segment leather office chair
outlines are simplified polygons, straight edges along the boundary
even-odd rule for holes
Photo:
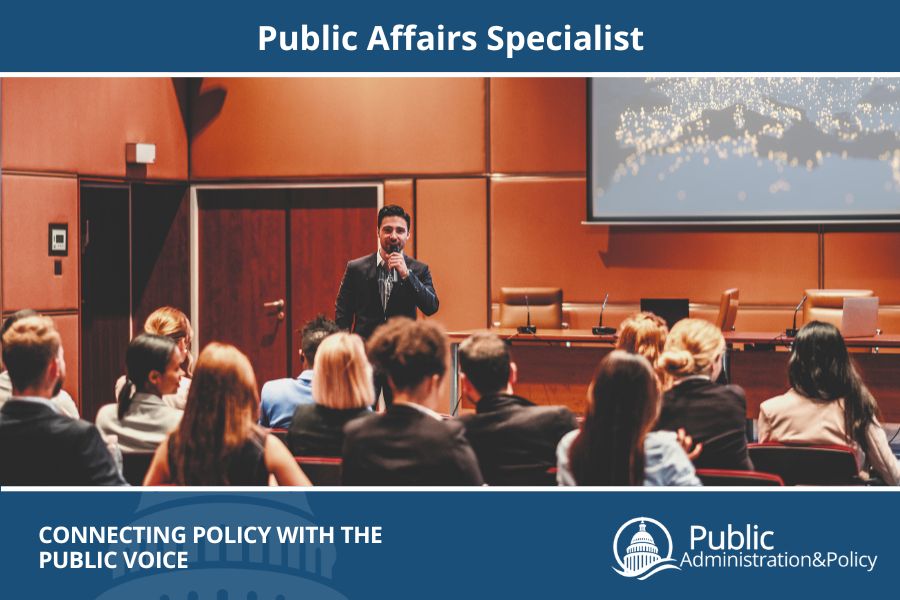
[[[537,328],[550,329],[559,329],[564,328],[562,306],[562,288],[536,287],[525,287],[521,288],[503,287],[500,294],[500,328],[512,328],[526,325],[527,320],[526,295],[530,306],[531,324]]]
[[[735,330],[735,324],[739,303],[739,288],[733,288],[723,291],[720,302],[719,312],[716,318],[715,325],[720,328],[723,332]]]
[[[786,485],[863,485],[864,483],[859,477],[855,454],[852,448],[842,445],[805,445],[785,444],[777,442],[748,444],[748,452],[755,469],[765,472],[779,475]]]
[[[697,469],[696,474],[704,486],[783,486],[784,483],[780,476],[774,474],[755,471],[746,471],[719,469]]]
[[[875,293],[871,290],[853,289],[806,289],[807,300],[803,309],[803,317],[802,321],[804,324],[814,320],[830,323],[836,327],[840,328],[842,323],[843,303],[845,298],[873,297]]]

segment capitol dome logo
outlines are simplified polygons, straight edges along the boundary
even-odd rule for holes
[[[626,522],[618,529],[613,542],[613,548],[614,556],[619,568],[613,567],[613,570],[624,577],[633,578],[644,580],[661,571],[671,569],[680,570],[672,556],[673,545],[671,537],[667,529],[657,520],[647,517],[637,517]],[[620,540],[622,544],[631,535],[630,541],[624,549],[624,554],[620,553]],[[664,544],[665,554],[663,555],[657,542]]]

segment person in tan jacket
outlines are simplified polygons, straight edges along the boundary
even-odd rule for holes
[[[900,465],[891,450],[884,431],[877,418],[877,403],[862,381],[852,362],[841,334],[833,325],[813,320],[802,328],[795,339],[789,363],[790,391],[761,403],[758,425],[760,442],[774,441],[786,443],[841,444],[851,446],[856,452],[861,478],[868,478],[869,466],[889,485],[900,485]]]

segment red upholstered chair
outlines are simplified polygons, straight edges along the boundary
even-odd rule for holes
[[[756,471],[748,471],[717,469],[697,469],[696,473],[704,486],[783,486],[784,482],[780,476],[774,474]]]
[[[839,329],[842,324],[844,298],[872,297],[875,293],[871,290],[853,289],[808,289],[804,291],[808,299],[803,308],[803,324],[815,320],[830,323]]]
[[[785,444],[777,442],[748,444],[749,454],[756,470],[779,475],[786,485],[862,485],[866,483],[860,479],[854,450],[848,446],[840,445],[807,445]]]
[[[723,332],[732,331],[735,329],[735,323],[739,305],[739,288],[732,288],[723,291],[720,301],[719,311],[717,315],[715,323]]]
[[[342,469],[342,459],[338,457],[318,457],[298,456],[294,459],[313,484],[315,486],[338,486],[342,485],[341,481]]]

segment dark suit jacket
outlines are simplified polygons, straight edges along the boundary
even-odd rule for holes
[[[753,468],[747,450],[746,425],[746,402],[744,392],[740,387],[732,385],[721,385],[702,378],[685,380],[666,392],[659,420],[656,426],[657,430],[676,430],[683,427],[695,442],[703,442],[704,448],[694,463],[696,468],[749,470]]]
[[[375,414],[350,421],[345,428],[342,479],[344,485],[423,485],[428,486],[481,485],[483,481],[474,452],[465,438],[462,424],[454,421],[440,421],[411,406],[395,403],[382,414]]]
[[[430,272],[427,265],[404,255],[409,273],[407,280],[399,279],[393,286],[386,311],[382,308],[381,297],[378,282],[376,253],[348,262],[336,301],[336,322],[341,328],[353,331],[365,339],[369,337],[375,328],[395,316],[406,316],[415,320],[417,306],[425,315],[431,315],[438,311],[439,302],[434,289]]]
[[[125,485],[105,444],[95,426],[85,421],[72,418],[56,413],[49,407],[30,401],[11,399],[0,408],[0,485]]]
[[[351,420],[371,413],[367,408],[341,410],[329,408],[318,404],[299,405],[293,415],[288,434],[288,445],[294,456],[312,456],[335,457],[341,456],[344,437],[343,428]]]
[[[490,485],[538,485],[546,483],[555,485],[556,478],[554,474],[547,475],[548,469],[556,466],[556,448],[563,435],[578,428],[574,414],[563,406],[537,406],[525,399],[514,395],[498,394],[483,397],[476,405],[476,413],[459,417],[465,428],[465,434],[477,456],[484,479]]]

